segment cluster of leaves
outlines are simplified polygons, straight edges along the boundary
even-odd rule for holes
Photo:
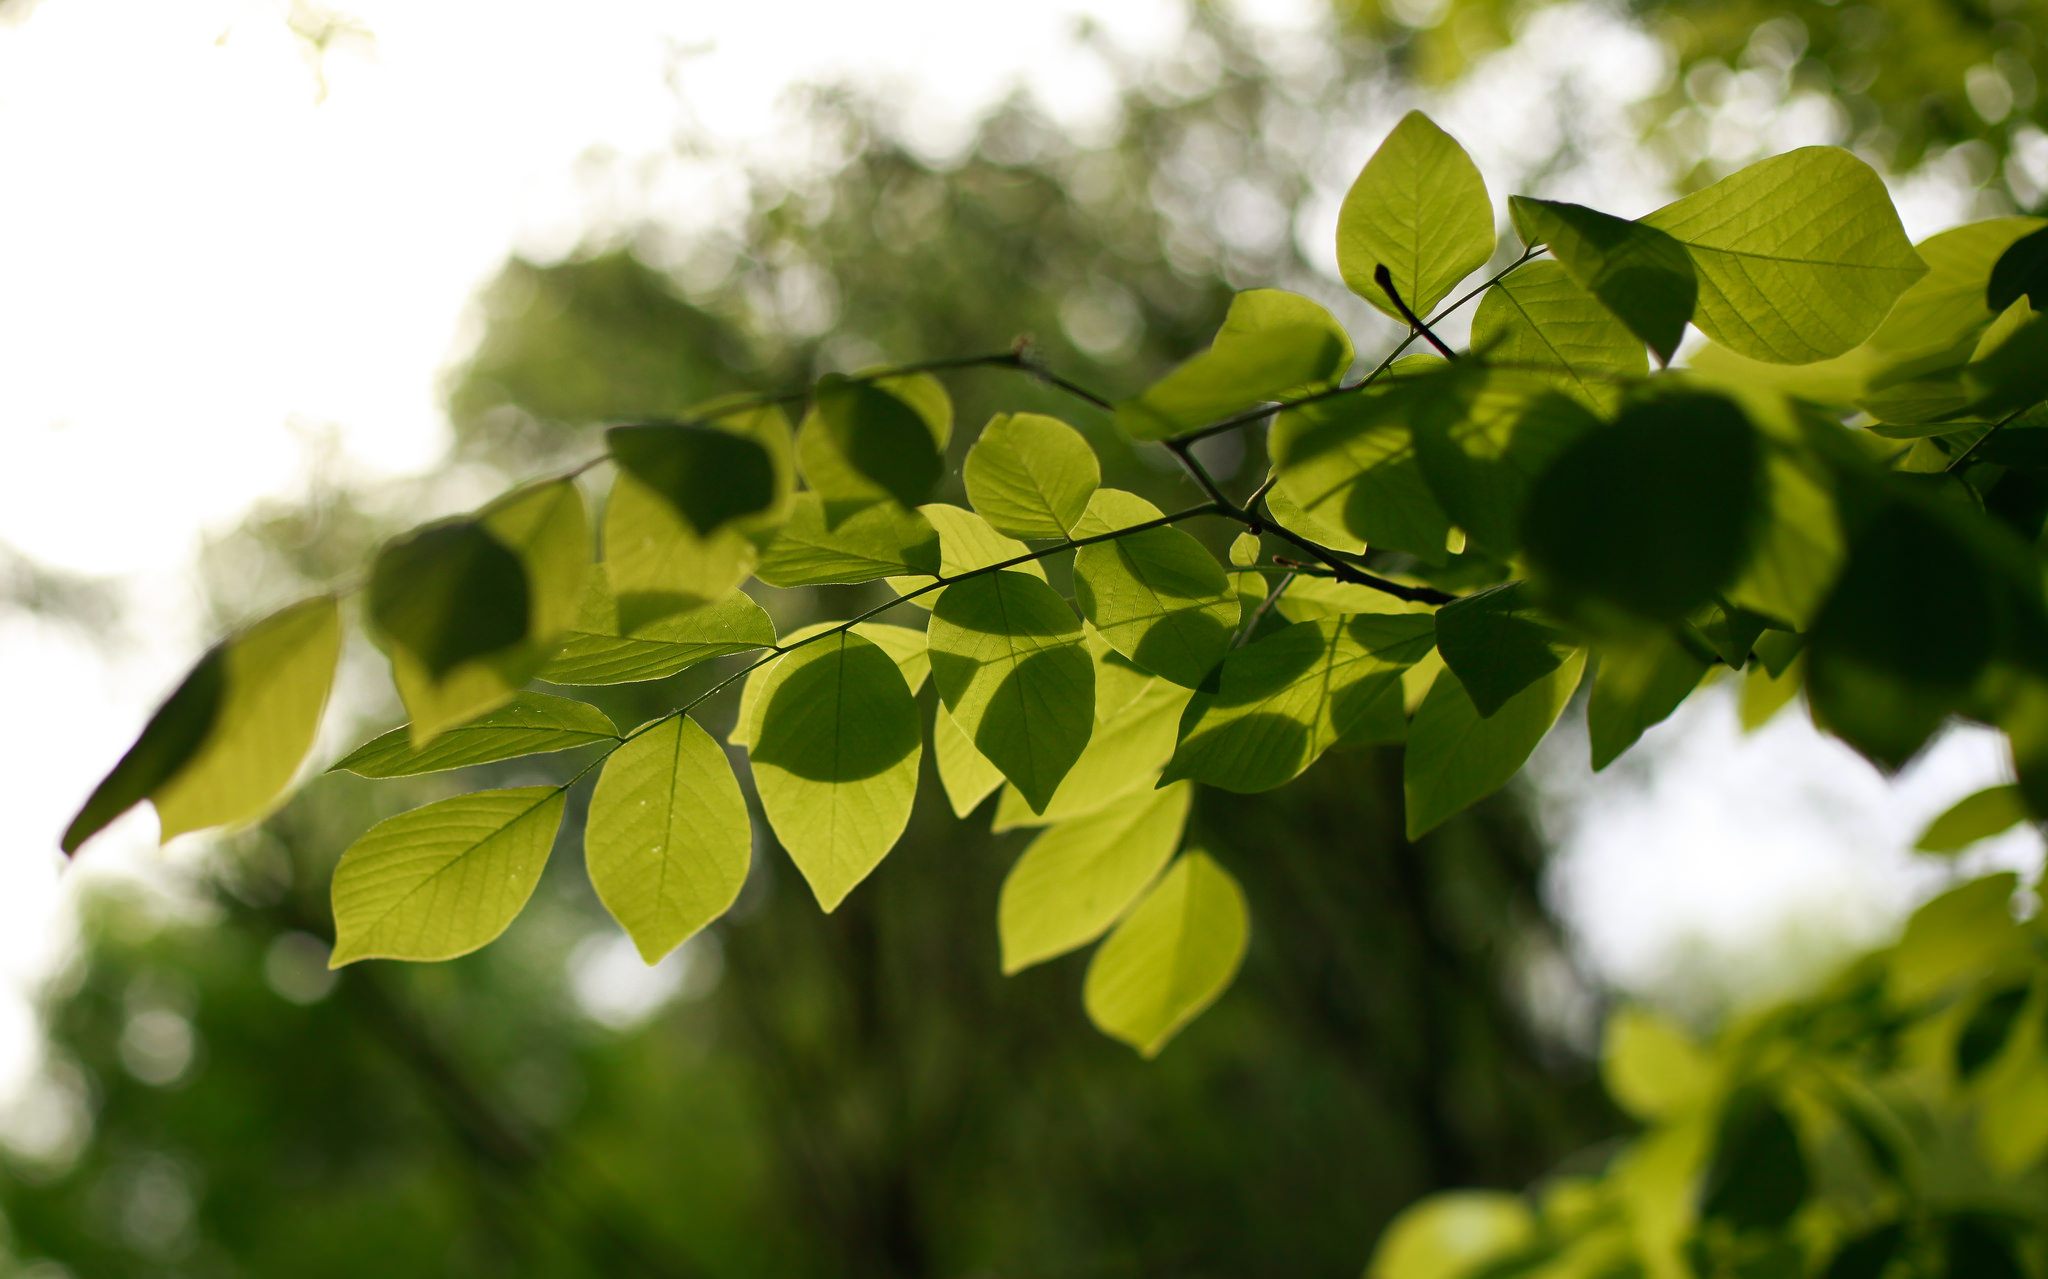
[[[1520,1279],[1657,1275],[1762,1276],[1821,1274],[1837,1279],[1938,1275],[2010,1279],[2041,1273],[2048,1233],[2048,940],[2039,917],[2018,923],[2012,910],[2016,877],[2008,872],[1965,883],[1919,909],[1896,944],[1860,959],[1824,988],[1798,1001],[1745,1017],[1705,1045],[1654,1012],[1627,1008],[1610,1020],[1602,1071],[1609,1093],[1645,1128],[1592,1175],[1560,1175],[1529,1198],[1494,1192],[1460,1192],[1432,1197],[1407,1210],[1383,1235],[1367,1274],[1408,1279]]]
[[[456,795],[378,824],[344,853],[334,879],[335,961],[461,956],[500,935],[528,899],[554,843],[571,787],[598,768],[584,844],[593,888],[651,962],[721,915],[738,896],[754,846],[750,809],[725,750],[691,712],[743,681],[729,745],[745,749],[761,814],[827,911],[875,869],[906,827],[928,738],[946,797],[963,818],[996,792],[995,825],[1038,829],[1006,881],[997,913],[1006,970],[1096,943],[1083,1000],[1099,1027],[1151,1055],[1228,984],[1248,943],[1248,908],[1232,875],[1184,840],[1193,785],[1247,793],[1284,785],[1335,745],[1404,743],[1408,832],[1417,837],[1507,782],[1550,729],[1590,665],[1593,760],[1603,767],[1719,668],[1745,671],[1761,710],[1806,687],[1816,719],[1884,766],[1898,766],[1954,715],[2000,724],[2012,738],[2024,802],[2048,813],[2048,609],[2034,547],[2045,514],[2036,404],[2048,394],[2038,226],[2009,218],[1909,244],[1879,178],[1847,152],[1814,147],[1762,162],[1638,220],[1521,196],[1509,208],[1524,248],[1477,287],[1451,294],[1502,252],[1485,181],[1458,143],[1414,113],[1371,156],[1340,211],[1336,263],[1355,292],[1410,326],[1407,340],[1355,381],[1353,343],[1323,306],[1277,289],[1238,294],[1213,344],[1137,395],[1114,403],[1038,364],[1027,349],[825,378],[805,393],[709,403],[684,419],[612,427],[604,457],[384,546],[361,594],[364,627],[386,653],[411,720],[336,765],[367,776],[409,775],[595,745],[602,753],[564,783]],[[330,594],[277,613],[209,653],[92,797],[64,840],[67,851],[145,797],[170,834],[258,817],[279,798],[312,742],[341,640],[341,597]],[[1095,427],[1168,450],[1204,495],[1173,513],[1107,487],[1086,434],[1045,414],[997,414],[963,453],[965,507],[932,500],[949,474],[953,408],[938,373],[1006,368],[1070,394]],[[531,689],[651,680],[734,655],[747,663],[702,694],[625,733],[588,702]],[[779,635],[748,581],[770,589],[882,582],[894,593],[864,612]],[[1243,500],[1226,494],[1194,450],[1206,436],[1264,429],[1272,472]],[[1432,328],[1441,315],[1477,298],[1472,351],[1458,356]],[[1240,525],[1226,565],[1179,525],[1201,519]],[[582,475],[612,465],[593,562]],[[1666,369],[1689,322],[1712,340],[1687,371]],[[939,701],[928,722],[916,699],[927,681]]]

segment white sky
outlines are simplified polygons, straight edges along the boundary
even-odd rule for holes
[[[93,845],[79,874],[60,875],[55,839],[71,812],[204,643],[192,563],[205,532],[228,529],[255,499],[298,492],[319,441],[331,431],[340,465],[368,478],[429,469],[446,445],[437,378],[460,351],[469,300],[510,252],[563,253],[589,228],[647,212],[587,183],[578,161],[597,149],[628,158],[666,153],[681,101],[692,123],[752,157],[805,158],[778,105],[788,85],[822,77],[888,83],[919,140],[937,149],[964,139],[978,110],[1019,83],[1082,134],[1104,122],[1112,86],[1104,67],[1072,44],[1074,21],[1086,10],[1118,45],[1142,54],[1168,54],[1180,35],[1179,5],[1163,0],[988,6],[936,0],[745,4],[600,0],[574,8],[531,2],[360,0],[335,6],[374,33],[371,42],[342,42],[316,71],[272,0],[44,0],[0,37],[0,361],[0,540],[49,565],[105,577],[121,588],[129,620],[100,646],[64,629],[0,614],[0,661],[9,675],[0,778],[0,1093],[33,1062],[33,1028],[21,997],[62,955],[76,883],[95,872],[156,879],[191,850],[154,851],[154,818],[135,813]],[[1899,789],[1787,717],[1762,738],[1737,740],[1725,709],[1708,704],[1651,739],[1660,766],[1643,787],[1605,780],[1582,790],[1556,751],[1544,771],[1572,801],[1557,881],[1595,964],[1614,979],[1655,986],[1703,952],[1739,958],[1800,930],[1863,939],[1883,929],[1926,884],[1903,852],[1926,817],[1999,771],[1982,741],[1945,747]],[[1651,88],[1660,64],[1637,36],[1567,10],[1441,112],[1489,169],[1542,142],[1543,115],[1501,106],[1571,72],[1621,98]],[[736,189],[709,168],[657,194],[656,214],[685,228],[717,217]],[[1545,192],[1638,214],[1655,195],[1637,162]],[[1828,119],[1810,106],[1735,125],[1784,145],[1816,140]],[[1916,235],[1952,219],[1962,197],[1938,184],[1919,184],[1904,207]],[[1250,5],[1272,27],[1300,26],[1316,0]],[[1586,105],[1617,145],[1629,136],[1615,101]],[[1330,219],[1350,172],[1327,175]],[[2030,856],[2025,835],[1997,855]]]

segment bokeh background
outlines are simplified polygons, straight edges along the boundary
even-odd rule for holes
[[[1397,335],[1334,277],[1335,209],[1359,164],[1403,110],[1423,105],[1472,150],[1497,197],[1519,190],[1633,215],[1758,157],[1814,141],[1848,144],[1886,173],[1912,235],[2039,205],[2048,189],[2043,0],[1635,0],[1125,0],[1083,3],[401,3],[396,0],[0,0],[0,706],[0,1272],[35,1276],[1355,1274],[1382,1223],[1421,1193],[1451,1185],[1519,1186],[1557,1167],[1590,1166],[1626,1124],[1601,1095],[1591,1060],[1602,1010],[1638,998],[1701,1026],[1809,985],[1957,876],[2041,859],[2029,831],[1936,865],[1907,851],[1925,819],[2001,771],[1988,740],[1956,733],[1890,784],[1791,712],[1745,737],[1727,697],[1703,697],[1597,779],[1568,720],[1518,786],[1413,847],[1401,839],[1398,758],[1354,752],[1267,797],[1204,796],[1195,827],[1247,886],[1253,949],[1235,989],[1151,1065],[1093,1032],[1079,1011],[1079,961],[997,975],[994,893],[1022,838],[954,821],[930,784],[904,845],[829,919],[769,847],[733,916],[650,970],[601,913],[566,840],[531,909],[489,950],[450,965],[326,970],[326,880],[340,849],[371,821],[445,793],[447,781],[322,778],[259,831],[157,849],[147,812],[130,815],[66,869],[56,832],[177,676],[218,631],[349,573],[385,535],[596,451],[596,425],[877,362],[1000,350],[1028,332],[1062,372],[1120,394],[1206,342],[1235,288],[1280,284],[1329,303],[1373,356]],[[318,765],[399,717],[374,652],[351,650]],[[988,372],[954,379],[959,416],[1071,406]],[[1179,476],[1085,421],[1114,483],[1171,498]],[[692,675],[616,692],[607,708],[632,723],[686,692]],[[1224,439],[1205,457],[1223,473],[1260,464]],[[779,599],[785,623],[853,595]],[[511,762],[491,782],[517,785],[548,765]]]

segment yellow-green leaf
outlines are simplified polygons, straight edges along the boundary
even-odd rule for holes
[[[589,572],[582,609],[556,653],[540,670],[537,678],[560,685],[599,685],[662,679],[705,660],[775,645],[774,625],[762,607],[738,591],[718,601],[628,626],[608,582],[606,567],[599,563]]]
[[[205,827],[253,821],[267,813],[289,784],[312,745],[333,679],[342,636],[335,598],[323,596],[286,607],[209,650],[156,712],[135,742],[92,793],[65,832],[61,846],[67,855],[137,802],[149,798],[158,812],[162,840]]]
[[[408,728],[401,726],[372,739],[332,766],[331,771],[345,771],[372,778],[407,776],[467,767],[528,755],[561,751],[618,738],[616,726],[601,710],[580,701],[531,691],[518,693],[513,700],[465,724],[447,730],[423,747],[412,747]]]
[[[940,539],[923,513],[880,501],[854,511],[828,527],[824,501],[817,494],[806,492],[796,496],[788,519],[755,570],[761,581],[777,587],[857,583],[898,575],[935,573],[940,567]]]
[[[732,906],[746,878],[752,841],[748,809],[723,748],[688,715],[670,715],[626,741],[606,761],[592,795],[585,833],[586,866],[595,894],[630,936],[645,962],[654,963]]]
[[[964,819],[1004,782],[1001,771],[982,755],[941,704],[936,708],[932,736],[932,746],[939,780],[956,817]]]
[[[1576,651],[1551,673],[1529,685],[1489,717],[1482,717],[1453,672],[1440,672],[1411,722],[1404,757],[1407,836],[1414,840],[1478,800],[1494,792],[1515,775],[1557,719],[1583,674],[1584,654]]]
[[[1118,427],[1137,440],[1161,440],[1187,433],[1262,403],[1290,398],[1332,386],[1348,369],[1355,352],[1348,337],[1329,311],[1311,299],[1281,290],[1262,289],[1236,294],[1211,347],[1182,363],[1135,398],[1120,403],[1115,410]]]
[[[1384,264],[1403,300],[1418,315],[1426,316],[1461,280],[1486,263],[1496,244],[1494,214],[1483,178],[1463,148],[1420,111],[1412,111],[1400,121],[1362,169],[1340,208],[1336,244],[1337,264],[1348,287],[1397,320],[1400,314],[1374,279],[1376,269]]]
[[[999,414],[988,423],[968,453],[963,466],[963,480],[972,506],[995,530],[1022,538],[1057,538],[1066,536],[1081,516],[1100,481],[1100,465],[1093,450],[1079,433],[1060,420],[1037,413]]]
[[[1588,408],[1604,413],[1619,401],[1618,379],[1648,373],[1645,344],[1586,288],[1576,283],[1561,263],[1548,261],[1531,261],[1505,277],[1481,298],[1473,320],[1472,341],[1474,353],[1488,362],[1539,370],[1546,380]],[[1690,314],[1689,304],[1677,323],[1680,330]]]
[[[843,632],[789,653],[769,668],[759,693],[759,718],[750,753],[755,785],[768,821],[824,909],[829,912],[880,863],[904,830],[914,801],[923,733],[910,688],[888,653],[857,634]]]
[[[1084,982],[1084,1005],[1095,1026],[1149,1058],[1156,1056],[1178,1031],[1218,998],[1235,975],[1248,945],[1249,921],[1243,894],[1233,877],[1204,853],[1190,851],[1174,863],[1093,955]]]
[[[1097,812],[1048,827],[1029,844],[1004,880],[997,907],[1003,971],[1008,974],[1085,945],[1109,929],[1173,856],[1184,830],[1192,788],[1177,785],[1138,793]]]
[[[1977,842],[2004,832],[2028,818],[2027,808],[2019,787],[2013,783],[1984,788],[1958,801],[1930,823],[1915,845],[1919,851],[1948,854],[1959,852]]]
[[[1198,541],[1176,528],[1159,527],[1077,549],[1074,561],[1075,592],[1080,611],[1115,649],[1145,669],[1188,688],[1198,687],[1224,655],[1239,619],[1240,607],[1221,565]],[[1156,508],[1132,494],[1102,489],[1090,504],[1086,527],[1107,530],[1135,525],[1160,516]]]
[[[377,823],[344,852],[335,872],[331,891],[337,938],[329,963],[335,968],[365,958],[443,960],[470,953],[499,936],[525,906],[540,878],[564,811],[565,788],[540,786],[457,795]]]
[[[1577,205],[1516,196],[1510,199],[1511,217],[1526,243],[1547,245],[1566,275],[1638,339],[1656,351],[1660,361],[1668,364],[1698,306],[1698,273],[1682,244],[1664,231]],[[1539,264],[1531,264],[1508,278],[1514,280]]]

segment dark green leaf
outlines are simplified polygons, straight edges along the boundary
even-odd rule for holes
[[[1525,243],[1547,245],[1571,280],[1595,298],[1629,330],[1656,352],[1661,362],[1669,363],[1696,308],[1699,286],[1693,262],[1679,242],[1655,227],[1622,219],[1578,205],[1517,196],[1510,199],[1511,217]]]
[[[1569,638],[1537,609],[1526,584],[1517,582],[1469,595],[1439,609],[1436,615],[1437,647],[1447,666],[1455,673],[1482,717],[1491,715],[1524,688],[1556,669],[1573,648]]]
[[[757,440],[713,425],[692,423],[614,427],[607,431],[607,446],[618,467],[662,499],[701,536],[707,536],[736,519],[770,510],[779,500],[776,468],[770,450]]]
[[[1985,296],[1988,310],[2001,313],[2024,296],[2036,312],[2048,312],[2048,226],[2013,242],[1998,258],[1989,276]]]
[[[1773,1230],[1784,1226],[1803,1204],[1811,1188],[1805,1157],[1797,1134],[1784,1110],[1762,1089],[1751,1087],[1739,1090],[1725,1104],[1699,1195],[1701,1217],[1725,1221],[1738,1230]]]

